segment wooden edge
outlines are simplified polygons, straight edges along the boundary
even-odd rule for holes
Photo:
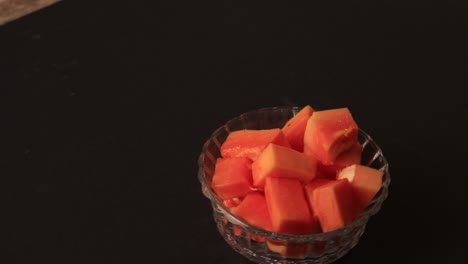
[[[0,0],[0,25],[2,25],[19,18],[29,14],[46,7],[60,1],[61,0]]]

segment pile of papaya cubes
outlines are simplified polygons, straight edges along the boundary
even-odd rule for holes
[[[260,130],[240,130],[231,132],[220,147],[221,157],[217,159],[211,187],[222,200],[224,205],[233,215],[254,226],[268,231],[287,234],[311,234],[331,231],[344,227],[354,221],[379,191],[382,185],[383,171],[372,168],[361,164],[362,146],[358,140],[359,128],[348,107],[316,111],[308,104],[287,121],[283,127]],[[274,243],[268,243],[269,248],[274,251],[280,250]]]

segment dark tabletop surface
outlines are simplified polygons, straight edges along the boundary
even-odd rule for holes
[[[466,1],[352,1],[305,4],[299,1],[257,3],[253,1],[195,1],[162,3],[149,1],[65,1],[0,27],[0,164],[2,208],[1,240],[6,253],[4,263],[250,263],[227,246],[215,229],[208,200],[201,194],[197,176],[197,159],[203,143],[215,129],[228,119],[247,111],[268,106],[309,104],[318,109],[348,106],[359,125],[376,140],[389,160],[392,179],[390,194],[379,214],[372,218],[359,244],[338,263],[460,263],[468,249],[467,230],[467,141],[468,103],[462,91],[467,88],[468,54],[466,36],[468,21]]]

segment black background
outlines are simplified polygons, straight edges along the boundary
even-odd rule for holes
[[[376,140],[389,160],[392,179],[389,196],[379,214],[372,218],[359,244],[338,263],[459,263],[467,249],[467,208],[466,129],[468,106],[463,91],[468,83],[467,1],[287,1],[259,3],[255,1],[196,1],[163,3],[155,1],[65,1],[0,27],[0,168],[2,211],[1,239],[6,250],[4,263],[250,263],[227,246],[215,229],[208,200],[202,196],[197,178],[197,159],[203,143],[215,129],[228,119],[247,111],[268,106],[309,104],[318,109],[348,106],[359,125]]]

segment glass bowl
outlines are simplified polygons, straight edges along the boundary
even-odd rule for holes
[[[213,176],[216,159],[220,157],[220,147],[231,131],[246,129],[263,129],[280,128],[293,116],[299,111],[300,107],[270,107],[248,112],[230,120],[221,127],[216,130],[204,144],[198,162],[199,169],[198,176],[203,194],[210,200],[213,210],[213,215],[218,231],[227,243],[236,251],[255,263],[279,263],[283,264],[316,263],[331,263],[348,253],[359,241],[364,232],[369,219],[380,210],[383,202],[387,198],[390,181],[389,165],[380,148],[366,132],[359,130],[359,142],[363,145],[362,164],[384,171],[382,187],[367,207],[358,217],[355,221],[343,228],[330,232],[307,235],[293,235],[270,232],[251,225],[234,216],[223,205],[222,199],[211,189],[211,181]],[[286,254],[278,254],[282,248]]]

